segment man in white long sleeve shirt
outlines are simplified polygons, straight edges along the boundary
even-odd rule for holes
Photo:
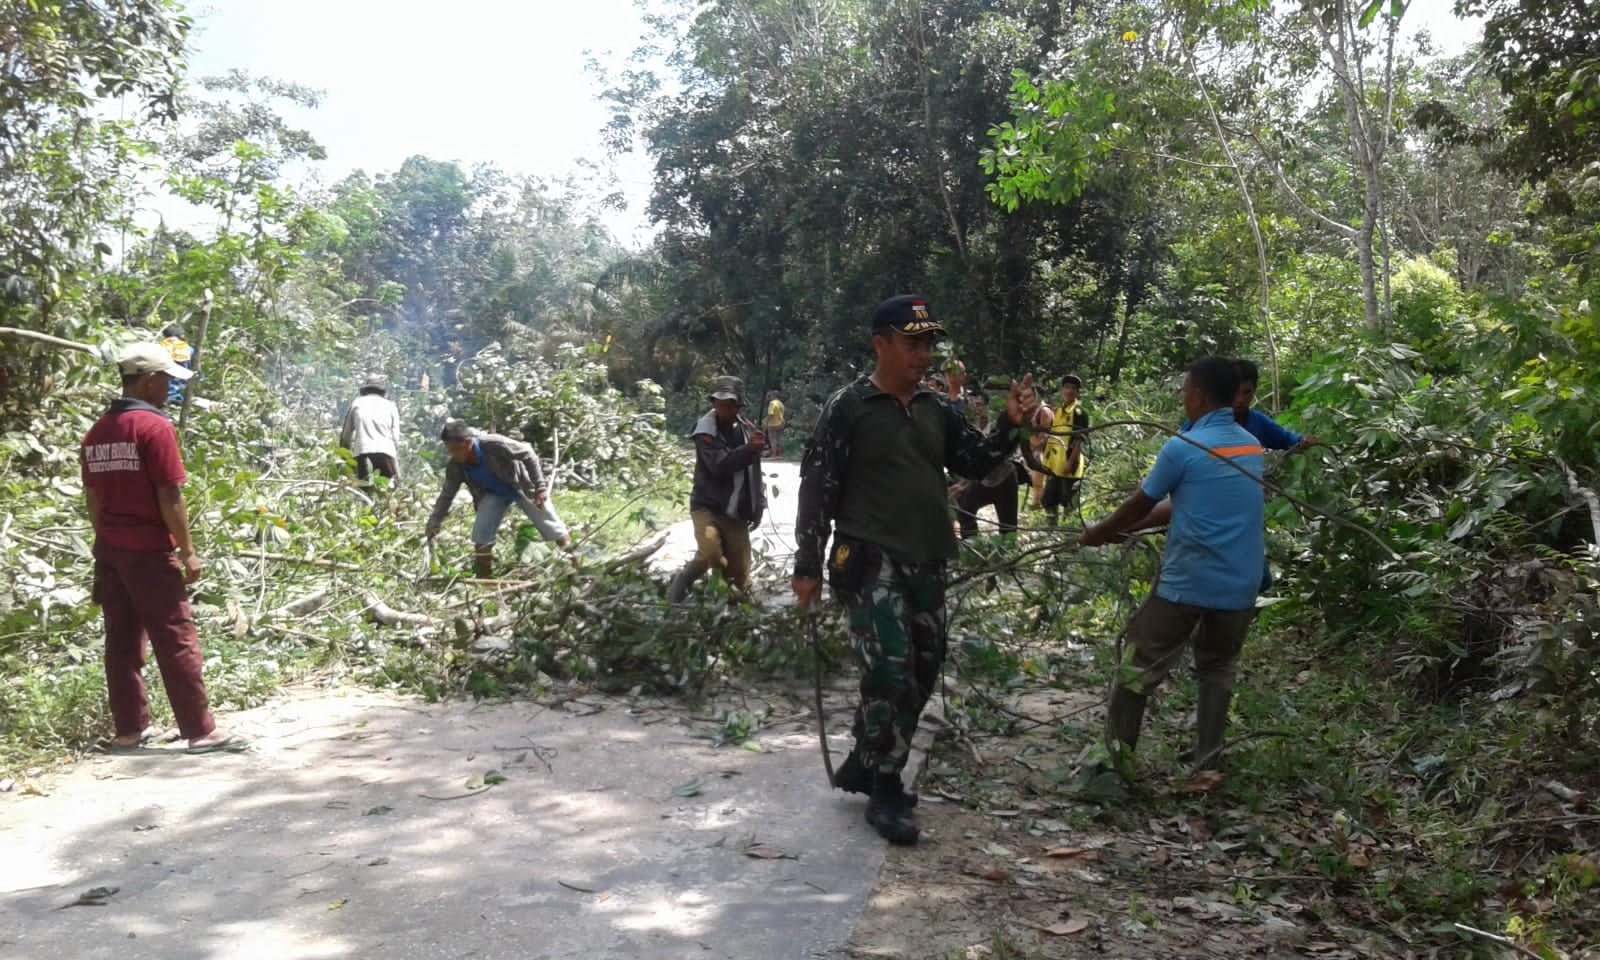
[[[374,471],[392,481],[398,479],[397,442],[400,428],[397,407],[386,398],[388,383],[386,377],[372,376],[365,380],[345,416],[340,435],[340,445],[353,453],[356,462],[358,478],[366,482]]]

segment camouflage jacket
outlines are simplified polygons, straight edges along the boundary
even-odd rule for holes
[[[898,560],[912,563],[948,559],[955,555],[956,543],[949,511],[945,469],[965,477],[979,478],[1007,459],[1016,447],[1018,432],[1002,429],[985,436],[934,391],[919,388],[905,407],[863,377],[832,395],[823,408],[803,457],[796,531],[795,578],[820,578],[829,533],[873,544]]]

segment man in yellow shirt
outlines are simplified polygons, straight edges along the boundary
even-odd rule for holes
[[[780,392],[774,388],[767,394],[767,404],[764,423],[764,431],[767,444],[771,451],[771,457],[781,457],[783,453],[782,436],[785,423],[786,408],[782,401]]]
[[[1088,435],[1089,419],[1078,400],[1082,382],[1075,374],[1064,377],[1060,390],[1061,402],[1053,412],[1049,431],[1040,450],[1035,455],[1024,445],[1024,459],[1030,467],[1042,473],[1045,477],[1040,503],[1047,516],[1047,526],[1057,526],[1060,509],[1069,505],[1085,472],[1086,460],[1083,450]]]
[[[163,338],[160,342],[176,365],[187,370],[192,369],[193,350],[190,344],[184,340],[180,328],[175,325],[167,325],[162,332]],[[168,405],[179,406],[184,402],[185,381],[174,377],[169,381]]]

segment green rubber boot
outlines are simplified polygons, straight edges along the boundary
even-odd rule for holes
[[[1214,683],[1201,683],[1197,692],[1197,712],[1195,760],[1200,770],[1221,771],[1224,740],[1232,694],[1231,688]]]

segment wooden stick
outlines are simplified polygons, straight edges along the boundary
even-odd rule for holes
[[[1456,929],[1461,932],[1477,936],[1510,948],[1525,956],[1540,960],[1544,960],[1541,955],[1509,938],[1500,935],[1485,931],[1456,922],[1451,925]]]
[[[269,560],[323,568],[359,572],[365,572],[365,568],[351,563],[312,558],[302,558],[270,553],[262,553],[257,555],[259,559]]]
[[[201,325],[191,348],[190,363],[191,376],[187,382],[183,394],[184,403],[180,413],[177,428],[180,444],[185,435],[187,420],[199,392],[198,381],[202,351],[207,334],[214,301],[213,293],[209,287],[204,290],[204,304]]]
[[[507,580],[488,578],[472,578],[454,577],[443,575],[431,575],[417,579],[424,581],[452,584],[460,584],[480,586],[513,588],[519,590],[538,585],[539,581],[521,580]]]

